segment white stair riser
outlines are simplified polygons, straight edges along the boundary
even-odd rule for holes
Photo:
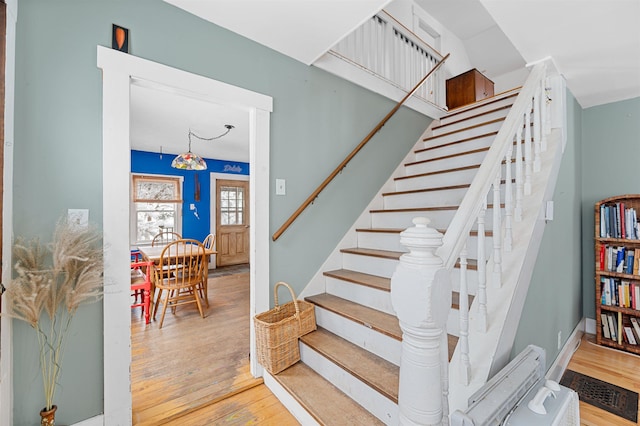
[[[508,113],[509,109],[498,109],[500,110],[495,110],[482,115],[477,115],[478,113],[476,110],[476,115],[463,120],[459,120],[451,124],[440,127],[433,129],[433,136],[435,136],[457,130],[494,120],[500,118],[504,118]]]
[[[397,191],[417,190],[432,187],[436,187],[452,185],[470,184],[477,173],[478,168],[471,168],[462,170],[423,176],[419,176],[395,180],[396,190]]]
[[[383,204],[385,209],[397,209],[421,207],[434,206],[444,206],[459,205],[467,192],[468,188],[464,187],[462,188],[441,190],[437,190],[425,192],[410,193],[389,195],[383,197]]]
[[[455,213],[455,210],[439,210],[435,211],[415,211],[393,212],[380,212],[372,213],[372,226],[375,228],[397,228],[406,229],[413,226],[413,219],[417,217],[426,217],[430,219],[430,225],[438,229],[446,229],[452,218]]]
[[[460,331],[459,322],[459,310],[451,308],[448,314],[446,327],[447,331],[447,334],[459,337],[459,329]]]
[[[301,404],[291,393],[287,390],[266,370],[264,370],[264,383],[283,405],[296,419],[301,424],[307,426],[321,426],[316,420]]]
[[[300,346],[301,360],[307,365],[367,410],[385,424],[397,424],[398,420],[398,406],[392,401],[385,396],[350,374],[339,366],[334,363],[308,346],[301,342]]]
[[[411,175],[445,170],[472,165],[481,164],[488,151],[481,151],[453,157],[444,157],[446,158],[437,157],[440,159],[429,161],[416,163],[405,166],[405,171],[407,175]]]
[[[362,285],[344,281],[333,277],[325,277],[326,289],[326,293],[331,294],[374,309],[393,315],[395,315],[391,302],[390,292]]]
[[[478,274],[477,270],[467,269],[467,284],[468,294],[474,295],[477,294],[478,282]],[[459,291],[460,287],[461,276],[460,269],[456,267],[451,270],[451,282],[453,291]]]
[[[315,311],[317,325],[366,350],[396,365],[400,365],[401,347],[401,341],[392,338],[339,315],[316,306]]]
[[[365,232],[357,232],[358,246],[360,248],[365,248],[386,250],[393,251],[407,251],[400,243],[400,234],[398,233]]]
[[[363,255],[348,253],[342,253],[343,265],[343,269],[366,273],[383,277],[390,278],[393,273],[394,272],[398,262],[397,260]]]
[[[425,148],[436,146],[464,139],[481,134],[498,131],[505,120],[498,120],[500,121],[485,124],[456,132],[441,135],[423,142]]]
[[[503,106],[512,105],[516,98],[514,97],[508,97],[500,100],[487,105],[481,108],[477,108],[469,109],[466,111],[460,112],[450,116],[445,116],[440,120],[440,124],[443,125],[466,119],[466,118],[471,116],[476,115],[485,111],[498,108]]]
[[[495,138],[496,135],[492,133],[477,133],[475,138],[460,143],[452,144],[438,144],[434,143],[430,145],[425,146],[421,149],[416,151],[415,156],[415,161],[421,161],[459,153],[481,148],[485,148],[490,147]]]

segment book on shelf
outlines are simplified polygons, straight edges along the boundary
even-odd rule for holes
[[[608,322],[608,318],[607,314],[603,313],[601,313],[601,317],[602,329],[604,337],[608,339],[611,339],[611,335]]]
[[[635,254],[635,250],[633,249],[627,249],[626,252],[626,257],[624,269],[626,274],[631,274],[633,273],[633,269]]]
[[[634,330],[639,337],[640,335],[640,325],[638,321],[635,317],[630,317],[630,321]]]
[[[624,268],[625,252],[625,247],[621,246],[617,248],[615,272],[619,273],[623,273]]]
[[[634,248],[634,262],[632,272],[633,275],[637,275],[639,274],[640,262],[640,249],[636,248],[635,250]]]
[[[617,325],[617,321],[615,321],[615,318],[613,314],[609,313],[607,313],[607,321],[609,325],[610,334],[612,339],[616,341],[617,341],[616,331]]]
[[[620,224],[620,238],[624,239],[626,238],[625,219],[625,210],[624,203],[620,202],[618,206],[619,211],[618,213]]]
[[[631,344],[632,345],[637,345],[637,343],[631,327],[627,326],[625,326],[624,329],[625,334],[627,343]]]
[[[616,334],[618,338],[618,344],[622,344],[623,339],[622,335],[624,334],[623,330],[622,317],[622,313],[620,312],[619,311],[617,316],[618,322],[616,331],[617,333]]]

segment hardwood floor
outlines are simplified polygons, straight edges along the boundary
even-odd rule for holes
[[[179,306],[175,314],[168,312],[162,329],[158,330],[157,321],[145,326],[139,307],[132,309],[131,317],[132,341],[132,360],[131,373],[133,425],[226,425],[258,423],[263,424],[298,425],[296,421],[263,384],[262,379],[253,378],[249,370],[249,273],[231,275],[211,274],[217,277],[209,279],[209,307],[203,320],[200,316],[195,305]]]
[[[575,371],[635,392],[640,393],[640,382],[636,373],[640,370],[640,357],[632,354],[601,346],[595,344],[595,336],[586,334],[582,338],[580,345],[572,357],[567,369]],[[581,425],[588,426],[633,425],[637,424],[580,401],[580,407]]]

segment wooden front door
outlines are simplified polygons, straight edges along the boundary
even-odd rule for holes
[[[216,261],[217,266],[224,266],[240,264],[249,262],[249,181],[225,180],[217,179],[216,184],[217,201],[216,226],[216,248],[217,252]]]

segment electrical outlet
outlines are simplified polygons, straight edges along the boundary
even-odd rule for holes
[[[562,346],[562,332],[560,331],[558,331],[557,344],[557,349],[560,350]]]
[[[89,209],[68,209],[68,215],[67,219],[69,223],[80,228],[84,228],[88,227],[89,213]]]
[[[286,195],[286,183],[285,179],[276,179],[276,195]]]

